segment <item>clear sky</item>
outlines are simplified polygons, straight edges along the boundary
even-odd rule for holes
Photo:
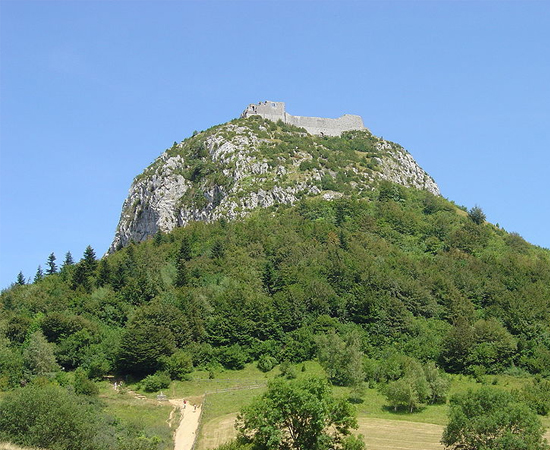
[[[237,117],[249,103],[267,100],[286,101],[289,114],[334,117],[347,113],[360,115],[372,133],[402,144],[439,185],[444,196],[469,208],[480,205],[490,221],[519,234],[534,244],[549,248],[550,181],[550,1],[230,1],[51,1],[1,0],[0,13],[0,287],[8,287],[20,271],[32,279],[39,264],[44,268],[49,253],[54,252],[60,264],[68,250],[77,261],[88,244],[101,256],[111,243],[123,203],[133,178],[167,148],[198,131]]]

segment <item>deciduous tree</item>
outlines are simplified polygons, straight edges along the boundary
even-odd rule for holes
[[[254,400],[250,406],[244,408],[238,418],[237,427],[242,438],[253,443],[253,447],[264,450],[273,449],[317,450],[350,448],[345,439],[357,425],[353,407],[344,400],[335,400],[326,381],[318,378],[308,378],[306,379],[289,381],[281,379],[272,380],[269,384],[267,392]]]
[[[448,450],[546,450],[550,448],[543,437],[544,429],[538,417],[526,404],[520,403],[508,392],[493,388],[485,387],[477,391],[471,391],[451,398],[450,409],[450,419],[442,437],[442,442]]]

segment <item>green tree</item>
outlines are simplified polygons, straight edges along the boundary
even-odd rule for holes
[[[422,405],[422,400],[417,385],[422,383],[421,379],[408,376],[390,382],[384,387],[383,391],[388,401],[395,411],[399,409],[404,409],[411,413]]]
[[[191,240],[188,234],[185,234],[182,239],[181,244],[179,248],[178,255],[178,260],[182,260],[187,261],[191,260]]]
[[[171,355],[175,351],[174,338],[171,332],[164,327],[158,326],[148,321],[133,324],[126,329],[121,338],[120,346],[117,356],[117,365],[120,371],[124,373],[132,373],[138,375],[146,375],[155,372],[162,364],[162,357]]]
[[[447,449],[458,450],[546,450],[550,448],[543,437],[544,429],[538,417],[526,404],[518,402],[511,393],[494,388],[484,387],[476,391],[472,391],[452,397],[450,403],[449,422],[442,436],[442,442]]]
[[[213,245],[211,251],[211,257],[214,259],[221,259],[224,257],[225,253],[225,247],[222,241],[220,240],[216,240]]]
[[[524,387],[518,394],[519,398],[526,402],[538,414],[545,416],[550,413],[550,380],[544,379],[534,379],[532,383]]]
[[[59,370],[59,369],[54,352],[54,344],[48,343],[41,330],[36,331],[30,336],[28,344],[23,353],[23,361],[26,369],[33,375],[44,375]]]
[[[97,385],[91,380],[89,378],[85,370],[79,367],[75,370],[74,375],[74,380],[73,384],[74,388],[76,394],[83,395],[94,396],[99,393],[99,389]]]
[[[56,258],[53,252],[49,255],[46,265],[47,265],[46,275],[52,275],[56,273],[57,273],[57,266],[55,262]]]
[[[106,258],[102,258],[99,263],[98,273],[96,283],[98,287],[102,287],[111,283],[111,268],[109,262]]]
[[[85,292],[91,292],[92,286],[90,280],[90,274],[88,268],[84,263],[80,262],[80,263],[76,265],[72,276],[71,288],[74,290],[78,289],[81,285]]]
[[[70,251],[68,251],[65,256],[65,259],[63,263],[62,268],[65,268],[73,265],[74,263],[74,261],[72,255]]]
[[[475,223],[479,225],[484,223],[486,218],[486,217],[483,211],[479,206],[476,205],[468,211],[468,215],[471,220]]]
[[[81,262],[84,262],[87,267],[91,273],[92,272],[96,269],[98,263],[96,257],[95,252],[92,247],[88,245],[85,250]]]
[[[26,283],[25,277],[24,276],[22,272],[23,271],[20,271],[17,276],[16,283],[18,285],[25,285]]]
[[[363,369],[363,355],[360,349],[360,337],[358,333],[353,332],[348,334],[345,340],[335,333],[333,329],[327,334],[322,335],[317,338],[319,361],[327,373],[331,382],[337,385],[349,386],[356,387],[364,381],[365,375]]]
[[[98,409],[84,399],[79,398],[66,389],[52,385],[41,386],[31,385],[8,393],[0,404],[0,440],[6,440],[20,445],[31,446],[37,446],[54,450],[99,450],[103,448],[117,448],[116,440],[105,432],[107,424],[102,422]]]
[[[162,366],[163,370],[167,372],[172,380],[185,380],[187,374],[191,373],[193,369],[193,364],[192,357],[189,353],[182,350],[178,350],[173,354],[169,357],[165,357],[161,358]]]
[[[252,443],[255,449],[268,450],[275,449],[316,450],[345,448],[344,440],[350,433],[352,428],[358,428],[353,407],[343,399],[336,400],[332,395],[329,386],[323,379],[315,378],[288,381],[279,378],[269,382],[267,392],[253,401],[251,405],[243,409],[238,417],[237,428],[241,438]]]
[[[33,282],[36,283],[40,281],[44,278],[44,274],[42,269],[40,265],[39,265],[36,272]]]
[[[176,263],[176,277],[173,284],[177,287],[182,287],[186,286],[189,282],[189,274],[186,263],[186,259],[180,258]]]

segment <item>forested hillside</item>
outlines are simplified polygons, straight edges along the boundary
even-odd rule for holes
[[[214,364],[235,367],[264,356],[296,362],[313,358],[319,349],[316,337],[333,331],[345,341],[350,334],[358,335],[360,352],[374,361],[387,358],[387,353],[402,353],[423,361],[434,361],[449,372],[499,372],[516,368],[547,375],[550,368],[550,253],[483,221],[483,213],[477,208],[468,213],[431,194],[383,182],[371,199],[306,200],[294,207],[262,210],[241,221],[208,224],[197,222],[166,235],[160,233],[145,243],[132,245],[98,261],[90,247],[79,263],[64,262],[60,270],[29,285],[16,284],[1,294],[2,365],[0,383],[5,390],[60,366],[69,371],[81,367],[93,378],[115,371],[143,376],[167,367],[178,358],[190,358],[194,366]],[[30,346],[43,346],[54,352],[50,367],[43,370],[30,354]]]
[[[465,211],[439,196],[383,181],[367,198],[304,199],[296,205],[261,209],[238,221],[194,222],[168,234],[158,233],[147,241],[129,246],[99,260],[89,246],[78,263],[68,254],[58,269],[54,254],[48,258],[47,274],[38,273],[31,285],[22,278],[0,295],[0,389],[10,390],[23,385],[66,385],[71,379],[76,394],[94,394],[94,380],[111,373],[143,380],[145,388],[154,391],[167,386],[171,379],[184,379],[195,367],[237,369],[254,360],[263,371],[276,366],[305,361],[317,358],[333,384],[360,387],[363,382],[379,383],[393,406],[411,411],[423,404],[445,401],[448,384],[438,367],[448,372],[470,374],[479,377],[491,373],[528,373],[550,376],[550,251],[527,244],[520,236],[485,222],[481,208]],[[404,383],[416,392],[412,398],[400,396]],[[535,403],[540,399],[535,386],[530,395]],[[538,412],[547,414],[550,403],[543,403]],[[137,445],[127,430],[128,448]],[[46,392],[34,386],[34,398]],[[91,414],[92,406],[83,407],[83,413]]]

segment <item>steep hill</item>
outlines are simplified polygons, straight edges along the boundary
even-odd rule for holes
[[[280,120],[276,122],[254,115],[214,127],[172,146],[135,179],[122,209],[122,213],[110,251],[126,246],[131,241],[140,242],[155,234],[159,230],[166,232],[193,221],[212,221],[222,218],[230,220],[240,217],[257,208],[263,208],[278,204],[293,204],[305,197],[337,198],[343,196],[361,197],[373,190],[379,180],[388,180],[410,187],[426,190],[439,196],[439,188],[433,180],[401,146],[372,135],[367,129],[346,131],[339,136],[317,136]]]

